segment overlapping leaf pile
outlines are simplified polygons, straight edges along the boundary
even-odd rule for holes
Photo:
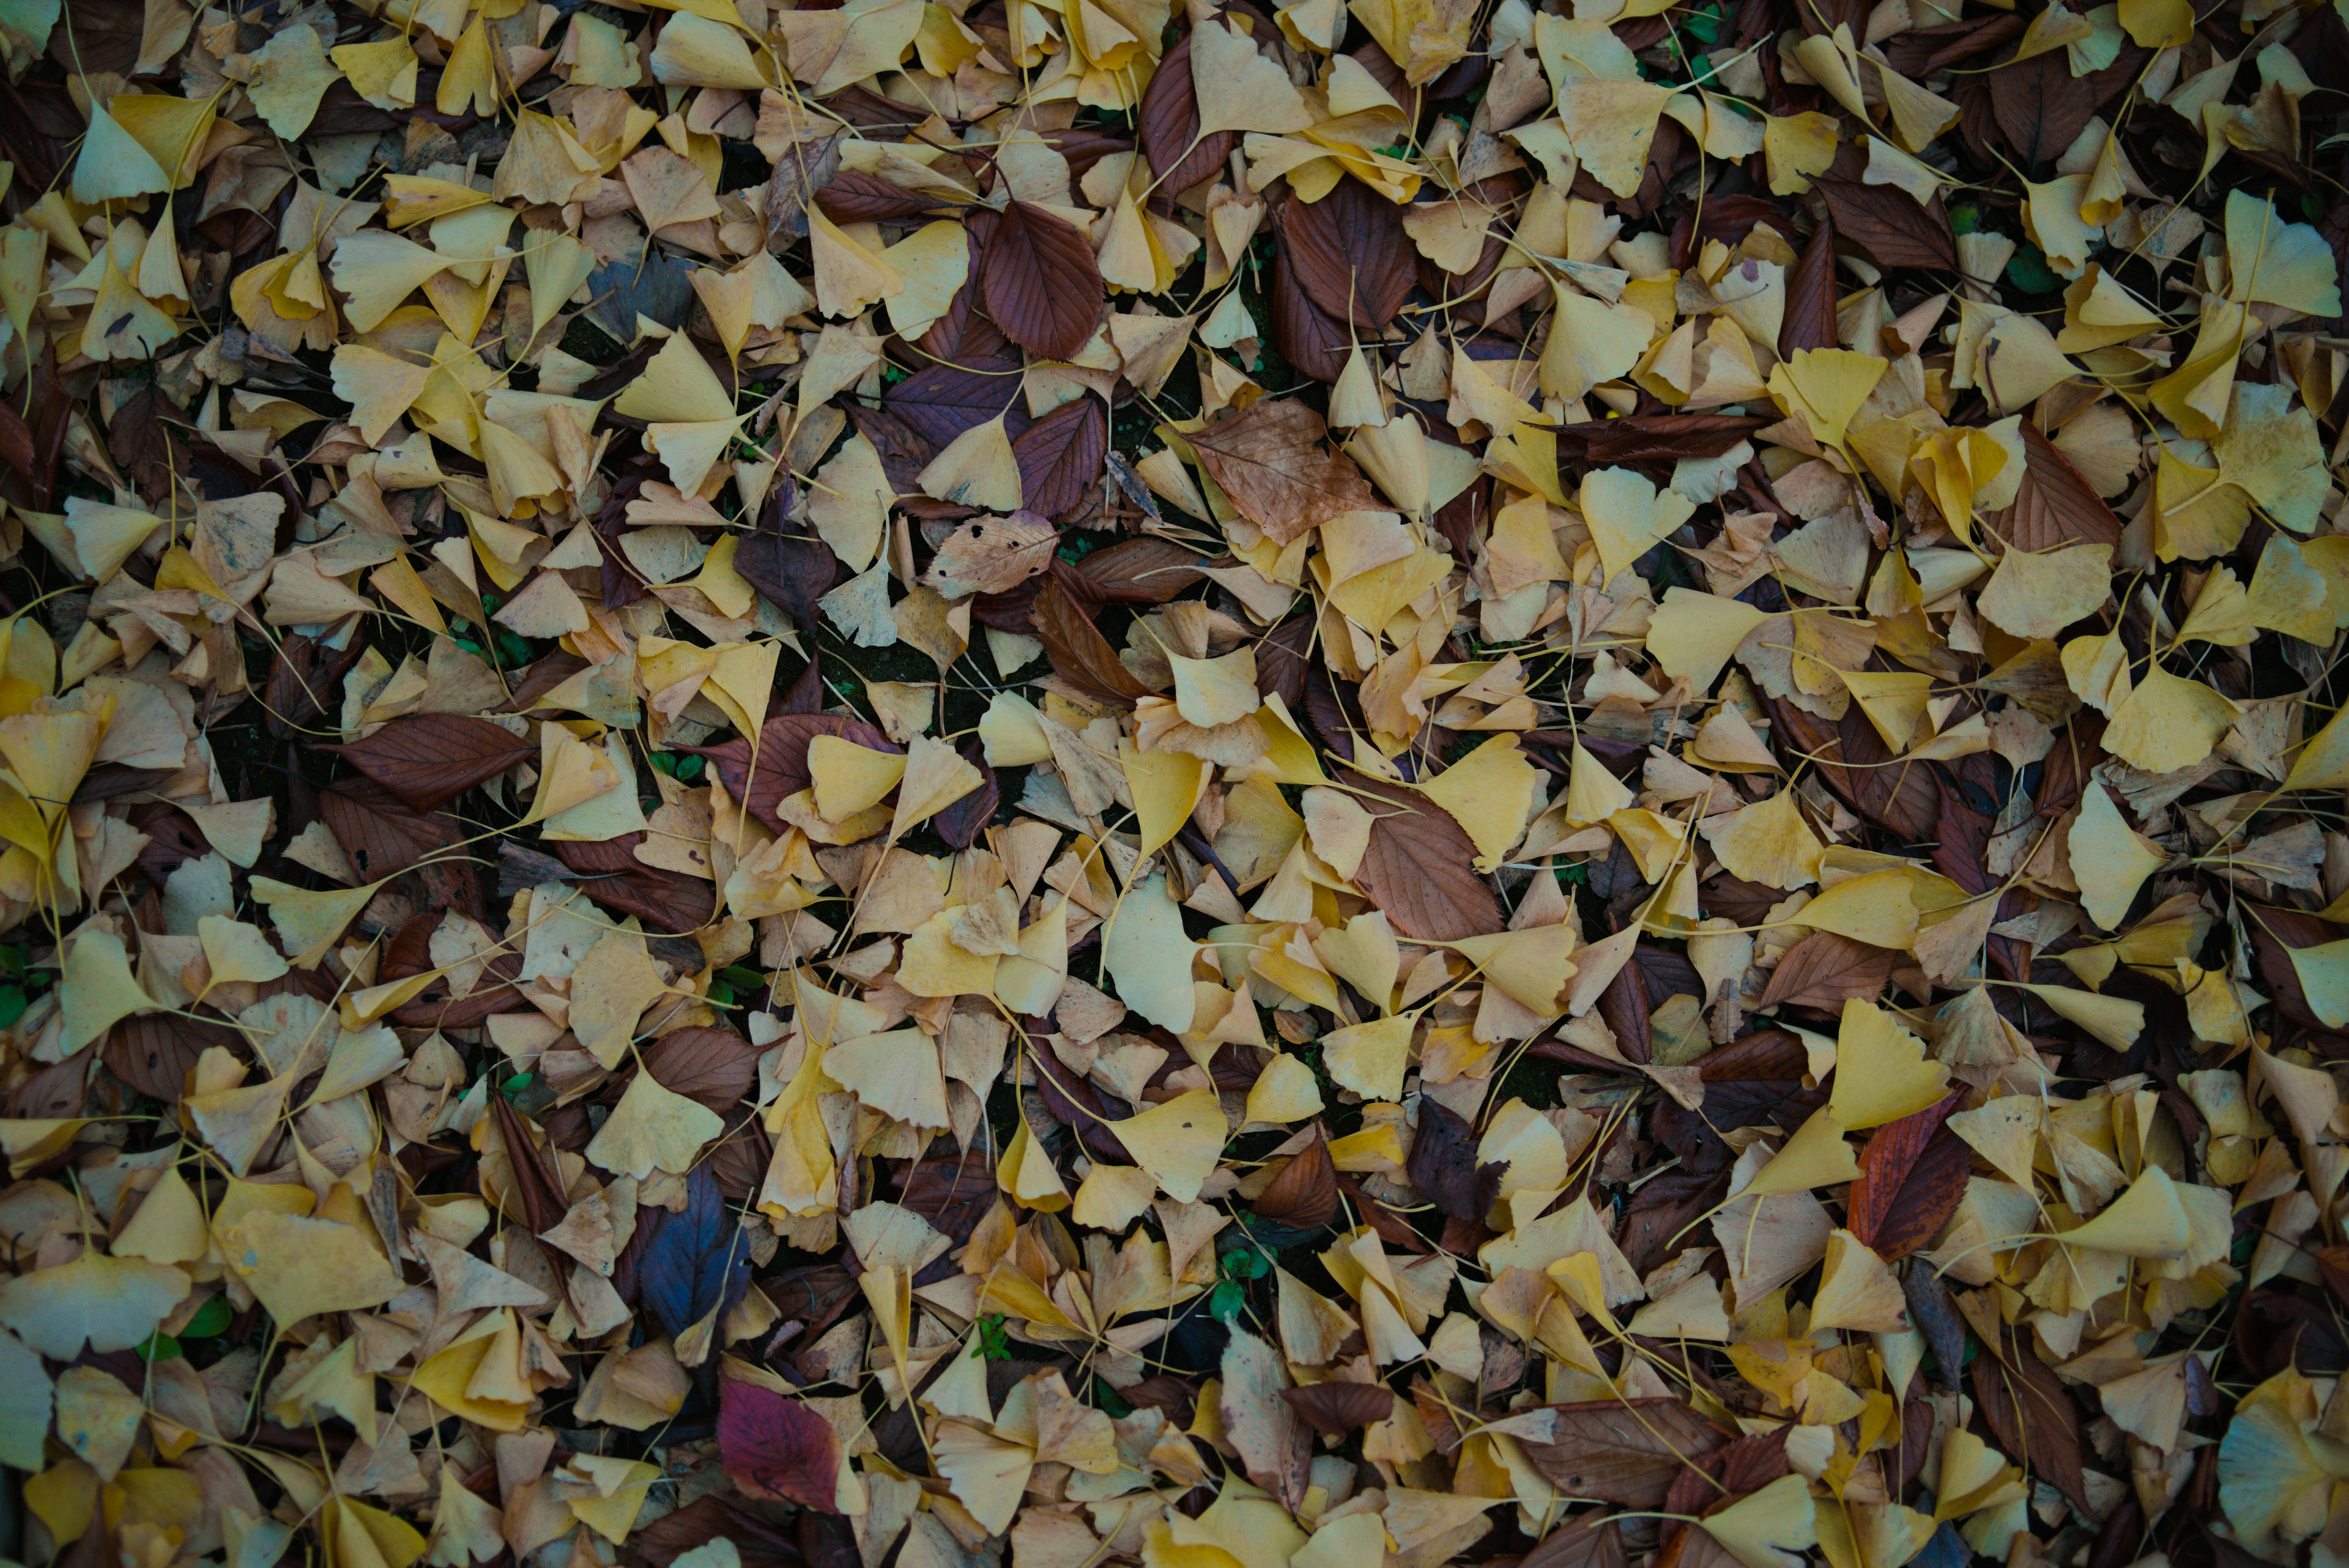
[[[0,8],[0,1440],[27,1564],[595,1568],[1904,1568],[2338,1563],[2349,1551],[2349,725],[2344,190],[2334,179],[2349,26],[2323,0],[1547,0],[341,1],[193,10],[182,0],[11,0]]]

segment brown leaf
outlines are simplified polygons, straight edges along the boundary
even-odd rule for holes
[[[1975,1405],[2007,1455],[2027,1455],[2031,1470],[2092,1517],[2095,1511],[2085,1489],[2083,1437],[2078,1408],[2058,1376],[2013,1331],[1997,1326],[1986,1343],[1991,1353],[1977,1356],[1971,1369]]]
[[[1501,931],[1505,927],[1497,897],[1474,871],[1475,846],[1454,818],[1431,800],[1400,786],[1363,775],[1353,778],[1354,786],[1386,805],[1363,803],[1373,817],[1365,852],[1354,881],[1386,914],[1398,934],[1423,940],[1453,940]]]
[[[1652,1060],[1651,1011],[1645,981],[1636,962],[1620,970],[1610,981],[1600,995],[1599,1010],[1622,1056],[1631,1063],[1645,1064]]]
[[[414,810],[392,792],[369,779],[341,780],[319,792],[317,811],[363,881],[373,881],[404,872],[434,852],[454,846],[465,837],[463,827],[446,813]]]
[[[1902,955],[1892,950],[1875,947],[1833,932],[1816,931],[1802,939],[1785,952],[1773,971],[1756,1012],[1781,1005],[1806,1007],[1839,1013],[1844,1001],[1855,998],[1873,1000],[1883,992]]]
[[[727,1475],[750,1496],[783,1499],[823,1512],[838,1513],[835,1499],[841,1459],[838,1439],[830,1423],[806,1405],[757,1384],[724,1381],[716,1438]]]
[[[1101,401],[1088,394],[1067,402],[1035,421],[1013,441],[1013,452],[1019,467],[1024,509],[1045,517],[1058,517],[1072,510],[1100,479],[1108,445],[1108,422]]]
[[[1294,269],[1299,287],[1325,316],[1341,323],[1350,321],[1365,337],[1381,334],[1404,304],[1415,282],[1414,246],[1402,226],[1403,210],[1347,174],[1318,202],[1306,202],[1293,189],[1274,215],[1280,247]]]
[[[1119,542],[1088,555],[1076,564],[1078,573],[1102,599],[1112,604],[1153,605],[1165,603],[1206,579],[1198,555],[1169,540],[1150,535]],[[1259,671],[1264,658],[1259,650]]]
[[[1150,690],[1128,670],[1086,612],[1071,597],[1056,575],[1044,579],[1030,614],[1037,636],[1042,640],[1054,671],[1087,695],[1120,707],[1131,708],[1137,698],[1150,694]]]
[[[1498,1179],[1504,1167],[1499,1162],[1479,1166],[1476,1159],[1477,1136],[1466,1120],[1433,1098],[1423,1098],[1406,1168],[1412,1185],[1442,1213],[1454,1220],[1477,1221],[1489,1210],[1497,1194]]]
[[[1251,1206],[1257,1217],[1300,1230],[1314,1231],[1326,1227],[1338,1213],[1340,1203],[1334,1167],[1325,1138],[1318,1133],[1309,1146],[1289,1159]]]
[[[1397,1398],[1385,1385],[1330,1381],[1281,1391],[1281,1397],[1314,1431],[1335,1439],[1392,1417]]]
[[[1682,459],[1722,456],[1767,422],[1751,416],[1708,414],[1647,414],[1568,425],[1557,431],[1560,462],[1594,465],[1675,462]]]
[[[1223,1425],[1226,1436],[1239,1454],[1249,1480],[1294,1511],[1305,1494],[1311,1438],[1299,1411],[1280,1396],[1290,1382],[1280,1353],[1247,1329],[1235,1325],[1221,1357]]]
[[[1160,61],[1144,89],[1138,109],[1139,140],[1143,155],[1157,180],[1153,202],[1170,211],[1176,196],[1220,172],[1237,142],[1237,133],[1225,130],[1199,136],[1200,118],[1191,67],[1192,36],[1187,30]]]
[[[167,1106],[176,1105],[186,1091],[188,1075],[204,1050],[217,1046],[235,1053],[242,1041],[230,1028],[181,1014],[152,1013],[126,1018],[115,1026],[103,1045],[100,1056],[106,1068],[140,1095]]]
[[[762,1050],[730,1029],[689,1025],[663,1034],[643,1049],[643,1066],[663,1086],[722,1115],[731,1110],[757,1088],[757,1064]]]
[[[1786,299],[1777,347],[1782,358],[1800,350],[1835,348],[1840,343],[1837,329],[1837,290],[1835,275],[1835,224],[1830,217],[1820,222],[1786,278]]]
[[[1263,399],[1238,414],[1226,416],[1188,438],[1203,466],[1242,514],[1277,543],[1285,545],[1317,525],[1347,513],[1383,505],[1353,461],[1325,447],[1326,427],[1319,414],[1299,400]]]
[[[1930,205],[1923,205],[1897,187],[1822,178],[1814,186],[1826,204],[1837,236],[1865,250],[1879,265],[1954,271],[1958,265],[1954,239],[1943,204],[1937,194]]]
[[[794,142],[776,157],[766,189],[765,230],[769,248],[781,251],[788,243],[805,239],[810,230],[805,210],[812,197],[833,179],[838,171],[840,135],[836,134]]]
[[[323,712],[326,703],[337,701],[343,674],[366,650],[366,644],[355,636],[342,650],[322,652],[318,642],[305,635],[295,634],[285,637],[274,657],[264,692],[269,732],[281,737],[307,727]]]
[[[809,745],[817,735],[835,735],[873,750],[895,753],[902,750],[872,725],[845,714],[780,714],[764,721],[755,752],[750,741],[739,736],[709,747],[678,746],[677,751],[708,757],[731,797],[742,802],[754,816],[781,833],[785,826],[775,814],[778,804],[786,796],[811,786],[806,760]]]
[[[2124,526],[2111,507],[2033,420],[2024,419],[2020,427],[2027,462],[2011,506],[1992,516],[1992,525],[2011,546],[2040,553],[2073,542],[2119,545]]]
[[[975,738],[964,742],[958,753],[980,773],[980,785],[955,801],[932,819],[931,826],[946,842],[958,849],[968,849],[995,815],[1000,805],[1000,789],[994,768],[986,762],[982,744]]]
[[[1324,385],[1334,385],[1342,372],[1353,347],[1346,322],[1322,310],[1304,291],[1287,246],[1276,250],[1270,285],[1267,294],[1267,326],[1273,347],[1294,369]]]
[[[1962,62],[2017,37],[2025,29],[2025,19],[2014,13],[1994,13],[1990,16],[1909,30],[1883,41],[1884,56],[1894,70],[1914,81]]]
[[[1009,434],[1016,441],[1025,431],[1029,415],[1019,393],[1018,361],[1013,359],[1006,369],[987,364],[934,363],[926,365],[884,393],[885,406],[912,432],[939,450],[968,430],[1002,416]]]
[[[1518,1561],[1518,1568],[1627,1568],[1627,1558],[1619,1521],[1595,1510],[1561,1524]]]
[[[754,1514],[729,1499],[706,1494],[636,1530],[629,1538],[629,1547],[655,1568],[667,1568],[679,1556],[722,1537],[735,1546],[744,1568],[805,1568],[795,1530]]]
[[[1590,1401],[1557,1406],[1557,1435],[1551,1442],[1523,1441],[1522,1446],[1537,1469],[1567,1495],[1648,1510],[1661,1505],[1682,1466],[1723,1448],[1730,1439],[1685,1402],[1671,1397]]]
[[[1275,628],[1257,643],[1257,681],[1259,692],[1268,698],[1278,694],[1293,716],[1299,712],[1304,701],[1315,628],[1312,617],[1300,617]]]
[[[1971,1171],[1971,1148],[1945,1125],[1948,1116],[1963,1106],[1967,1091],[1960,1088],[1936,1106],[1876,1128],[1859,1159],[1861,1175],[1847,1191],[1846,1228],[1890,1262],[1930,1243],[1963,1199]]]
[[[756,591],[792,616],[798,625],[811,628],[822,623],[817,602],[839,582],[843,571],[836,555],[822,541],[761,533],[740,540],[734,557],[735,569]]]
[[[578,874],[575,885],[594,901],[626,915],[634,915],[659,931],[683,934],[707,926],[715,912],[716,894],[711,882],[643,863],[633,853],[644,834],[636,831],[607,841],[554,841],[548,845],[570,870]]]
[[[836,223],[876,222],[905,218],[949,205],[936,193],[912,192],[874,174],[854,170],[842,170],[815,193],[815,203],[826,217]]]
[[[1692,1226],[1725,1194],[1729,1174],[1726,1161],[1714,1173],[1667,1173],[1641,1184],[1624,1209],[1619,1244],[1634,1271],[1644,1275],[1663,1265],[1700,1238]]]
[[[1783,753],[1791,748],[1816,760],[1826,786],[1859,815],[1909,843],[1930,839],[1940,820],[1940,783],[1930,763],[1895,760],[1856,702],[1839,724],[1832,725],[1784,700],[1767,699],[1773,722],[1772,739]]]
[[[988,312],[1012,341],[1040,358],[1067,361],[1081,350],[1092,336],[1107,296],[1092,247],[1082,234],[1065,219],[1031,203],[1014,200],[1003,211],[985,248],[982,290]]]
[[[2072,76],[2067,51],[2049,50],[1989,71],[1987,78],[1995,120],[2018,161],[2030,171],[2061,157],[2104,104],[2133,81],[2147,56],[2147,50],[2124,40],[2118,56],[2111,64],[2084,78]]]
[[[1142,154],[1159,182],[1150,199],[1169,210],[1178,194],[1219,173],[1241,138],[1237,130],[1198,135],[1198,90],[1191,83],[1191,33],[1185,32],[1159,62],[1143,93],[1137,121],[1142,131]]]
[[[417,810],[429,812],[460,794],[538,755],[539,746],[485,719],[449,714],[421,714],[395,718],[358,742],[328,748]]]

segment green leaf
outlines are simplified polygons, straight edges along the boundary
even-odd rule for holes
[[[0,1030],[12,1026],[24,1015],[28,1004],[28,1000],[24,990],[16,985],[0,986]]]
[[[2048,265],[2039,247],[2026,242],[2019,247],[2006,267],[2004,275],[2006,281],[2027,293],[2044,294],[2058,292],[2064,287],[2064,282]]]
[[[178,1337],[183,1340],[213,1337],[224,1332],[233,1321],[233,1314],[225,1295],[215,1295],[209,1298],[191,1317],[179,1332]]]
[[[980,1318],[977,1325],[980,1354],[983,1358],[996,1360],[1009,1360],[1013,1354],[1002,1316],[990,1314]]]
[[[180,1356],[182,1353],[179,1340],[171,1335],[157,1332],[135,1347],[135,1352],[144,1360],[150,1362]]]
[[[717,977],[740,992],[750,992],[765,989],[769,983],[768,976],[759,971],[738,965],[730,965],[719,971]]]
[[[1207,1310],[1218,1322],[1228,1324],[1238,1314],[1245,1303],[1245,1293],[1239,1283],[1227,1280],[1218,1283],[1210,1293]]]
[[[713,977],[708,988],[705,999],[713,1005],[722,1007],[730,1007],[736,1004],[735,991],[723,979]]]

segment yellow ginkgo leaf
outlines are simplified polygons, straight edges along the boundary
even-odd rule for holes
[[[1167,1197],[1178,1203],[1193,1202],[1208,1175],[1214,1171],[1229,1129],[1216,1096],[1210,1090],[1195,1089],[1154,1106],[1131,1119],[1108,1124],[1137,1164],[1149,1172]]]
[[[1861,1131],[1929,1108],[1946,1093],[1949,1076],[1947,1065],[1928,1056],[1923,1040],[1899,1024],[1892,1012],[1868,1001],[1855,998],[1846,1001],[1837,1039],[1836,1075],[1829,1105],[1839,1126],[1849,1131]]]
[[[2092,779],[2082,795],[2080,812],[2069,833],[2069,865],[2082,892],[2082,903],[2097,925],[2106,929],[2117,929],[2144,881],[2168,860],[2168,855],[2131,828],[2102,784]]]
[[[1646,477],[1630,469],[1605,467],[1584,476],[1579,493],[1579,507],[1599,555],[1605,578],[1612,580],[1693,515],[1694,504],[1670,487],[1661,491]]]
[[[1800,1473],[1785,1476],[1719,1511],[1701,1516],[1697,1524],[1744,1568],[1797,1568],[1804,1563],[1803,1551],[1816,1544],[1819,1539],[1808,1482]]]
[[[640,1068],[633,1076],[626,1091],[584,1152],[590,1162],[615,1174],[643,1180],[657,1169],[681,1175],[689,1170],[703,1147],[724,1131],[724,1122],[715,1112],[662,1085],[649,1072]]]

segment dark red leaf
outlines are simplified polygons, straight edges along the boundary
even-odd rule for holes
[[[1199,137],[1200,117],[1191,67],[1192,36],[1187,31],[1164,57],[1153,73],[1138,107],[1139,141],[1144,158],[1157,180],[1153,202],[1170,211],[1175,196],[1219,173],[1237,142],[1237,133],[1224,130]]]
[[[1893,186],[1822,178],[1813,187],[1825,202],[1837,235],[1867,252],[1880,266],[1912,267],[1951,271],[1958,266],[1954,238],[1940,197],[1925,207],[1906,192]]]
[[[1167,539],[1145,535],[1094,551],[1077,563],[1076,569],[1100,597],[1109,603],[1148,605],[1165,603],[1205,579],[1199,556]],[[1265,655],[1260,648],[1258,655],[1260,671]]]
[[[1786,298],[1778,345],[1782,358],[1799,350],[1836,348],[1839,342],[1837,328],[1837,291],[1835,275],[1835,227],[1831,219],[1822,221],[1800,254],[1795,267],[1786,276]]]
[[[2045,1481],[2093,1518],[2095,1511],[2085,1488],[2083,1434],[2078,1407],[2056,1374],[2041,1361],[2025,1340],[2001,1327],[1986,1342],[1991,1353],[1977,1356],[1971,1370],[1975,1405],[2007,1455],[2026,1454],[2037,1480]]]
[[[626,915],[633,915],[664,933],[689,933],[709,923],[715,910],[716,896],[712,882],[643,863],[633,853],[644,836],[636,831],[607,841],[551,841],[547,846],[577,877],[576,886],[594,901]]]
[[[952,205],[934,193],[914,192],[874,174],[843,169],[814,194],[816,204],[827,218],[837,223],[874,222],[902,218]]]
[[[1074,509],[1101,477],[1108,442],[1108,421],[1101,401],[1087,394],[1063,404],[1036,421],[1013,441],[1013,452],[1019,467],[1024,509],[1047,517],[1058,517]]]
[[[319,792],[317,812],[364,881],[373,881],[404,872],[434,852],[455,846],[465,836],[462,826],[446,813],[414,810],[392,792],[368,779],[341,780]]]
[[[1055,673],[1091,697],[1129,709],[1137,699],[1151,692],[1123,664],[1084,609],[1071,597],[1056,575],[1044,579],[1030,613],[1037,636],[1041,639]]]
[[[1964,1197],[1971,1169],[1971,1147],[1944,1124],[1950,1116],[1963,1106],[1967,1091],[1960,1088],[1933,1106],[1876,1128],[1859,1159],[1861,1175],[1847,1191],[1846,1228],[1890,1262],[1930,1243]]]
[[[1024,400],[1020,396],[1017,360],[1012,360],[1007,369],[997,364],[930,363],[884,392],[884,404],[921,438],[940,449],[968,430],[1002,415],[1008,433],[1016,441],[1023,433],[1027,418]]]
[[[2033,421],[2026,418],[2020,426],[2027,461],[2012,505],[1993,516],[1993,524],[2011,546],[2036,553],[2075,542],[2118,545],[2124,527],[2115,511]]]
[[[903,750],[868,723],[843,714],[780,714],[764,722],[755,752],[750,741],[738,736],[715,745],[701,747],[679,746],[676,750],[709,757],[728,791],[761,820],[781,832],[784,826],[774,812],[781,799],[811,785],[806,760],[809,744],[818,735],[835,735],[873,750],[894,753]]]
[[[807,628],[820,624],[819,600],[837,584],[843,572],[836,556],[823,541],[761,533],[741,539],[733,560],[736,570],[753,588]]]
[[[1317,1133],[1312,1142],[1286,1164],[1253,1204],[1254,1212],[1261,1218],[1301,1230],[1319,1230],[1329,1224],[1340,1210],[1335,1168],[1324,1138]]]
[[[1598,1500],[1640,1509],[1658,1508],[1684,1464],[1721,1449],[1730,1439],[1689,1405],[1672,1397],[1590,1401],[1557,1406],[1557,1434],[1551,1442],[1523,1441],[1524,1451],[1545,1475],[1568,1496]]]
[[[1397,1397],[1382,1384],[1330,1381],[1305,1386],[1282,1389],[1280,1394],[1307,1425],[1324,1436],[1338,1438],[1392,1416]]]
[[[983,746],[975,739],[966,741],[958,751],[980,773],[981,784],[938,813],[930,824],[942,838],[957,849],[969,848],[994,817],[1002,801],[995,769],[986,762]]]
[[[1400,310],[1413,287],[1415,247],[1402,226],[1403,210],[1348,174],[1318,202],[1307,202],[1293,190],[1275,213],[1280,248],[1292,265],[1299,288],[1327,317],[1340,323],[1350,322],[1364,335],[1381,334]]]
[[[419,714],[392,719],[363,741],[329,749],[419,812],[432,810],[463,792],[538,755],[537,745],[485,719],[450,714]]]
[[[722,1115],[731,1110],[756,1088],[761,1049],[730,1030],[690,1025],[662,1035],[643,1049],[644,1068],[666,1088]]]
[[[1902,955],[1892,950],[1875,947],[1833,932],[1818,931],[1803,938],[1785,952],[1772,973],[1756,1012],[1782,1005],[1806,1007],[1839,1013],[1845,1001],[1855,998],[1874,999],[1883,992]]]
[[[2063,155],[2102,106],[2135,80],[2147,56],[2147,50],[2124,40],[2118,56],[2109,65],[2084,78],[2073,77],[2067,51],[2045,51],[1992,70],[1987,77],[1995,121],[2018,161],[2030,172]]]
[[[1402,787],[1364,775],[1353,778],[1354,787],[1378,799],[1363,802],[1373,816],[1367,846],[1355,881],[1386,914],[1399,934],[1423,940],[1454,940],[1503,930],[1504,923],[1497,896],[1474,871],[1475,846],[1455,820],[1433,801]]]
[[[1333,385],[1341,374],[1353,346],[1344,321],[1322,310],[1303,289],[1288,246],[1276,251],[1271,282],[1267,299],[1268,327],[1273,347],[1298,371],[1326,385]]]
[[[985,247],[982,289],[988,311],[1010,340],[1042,358],[1071,359],[1092,337],[1107,296],[1092,246],[1083,234],[1066,220],[1031,203],[1014,200],[1003,210]]]

